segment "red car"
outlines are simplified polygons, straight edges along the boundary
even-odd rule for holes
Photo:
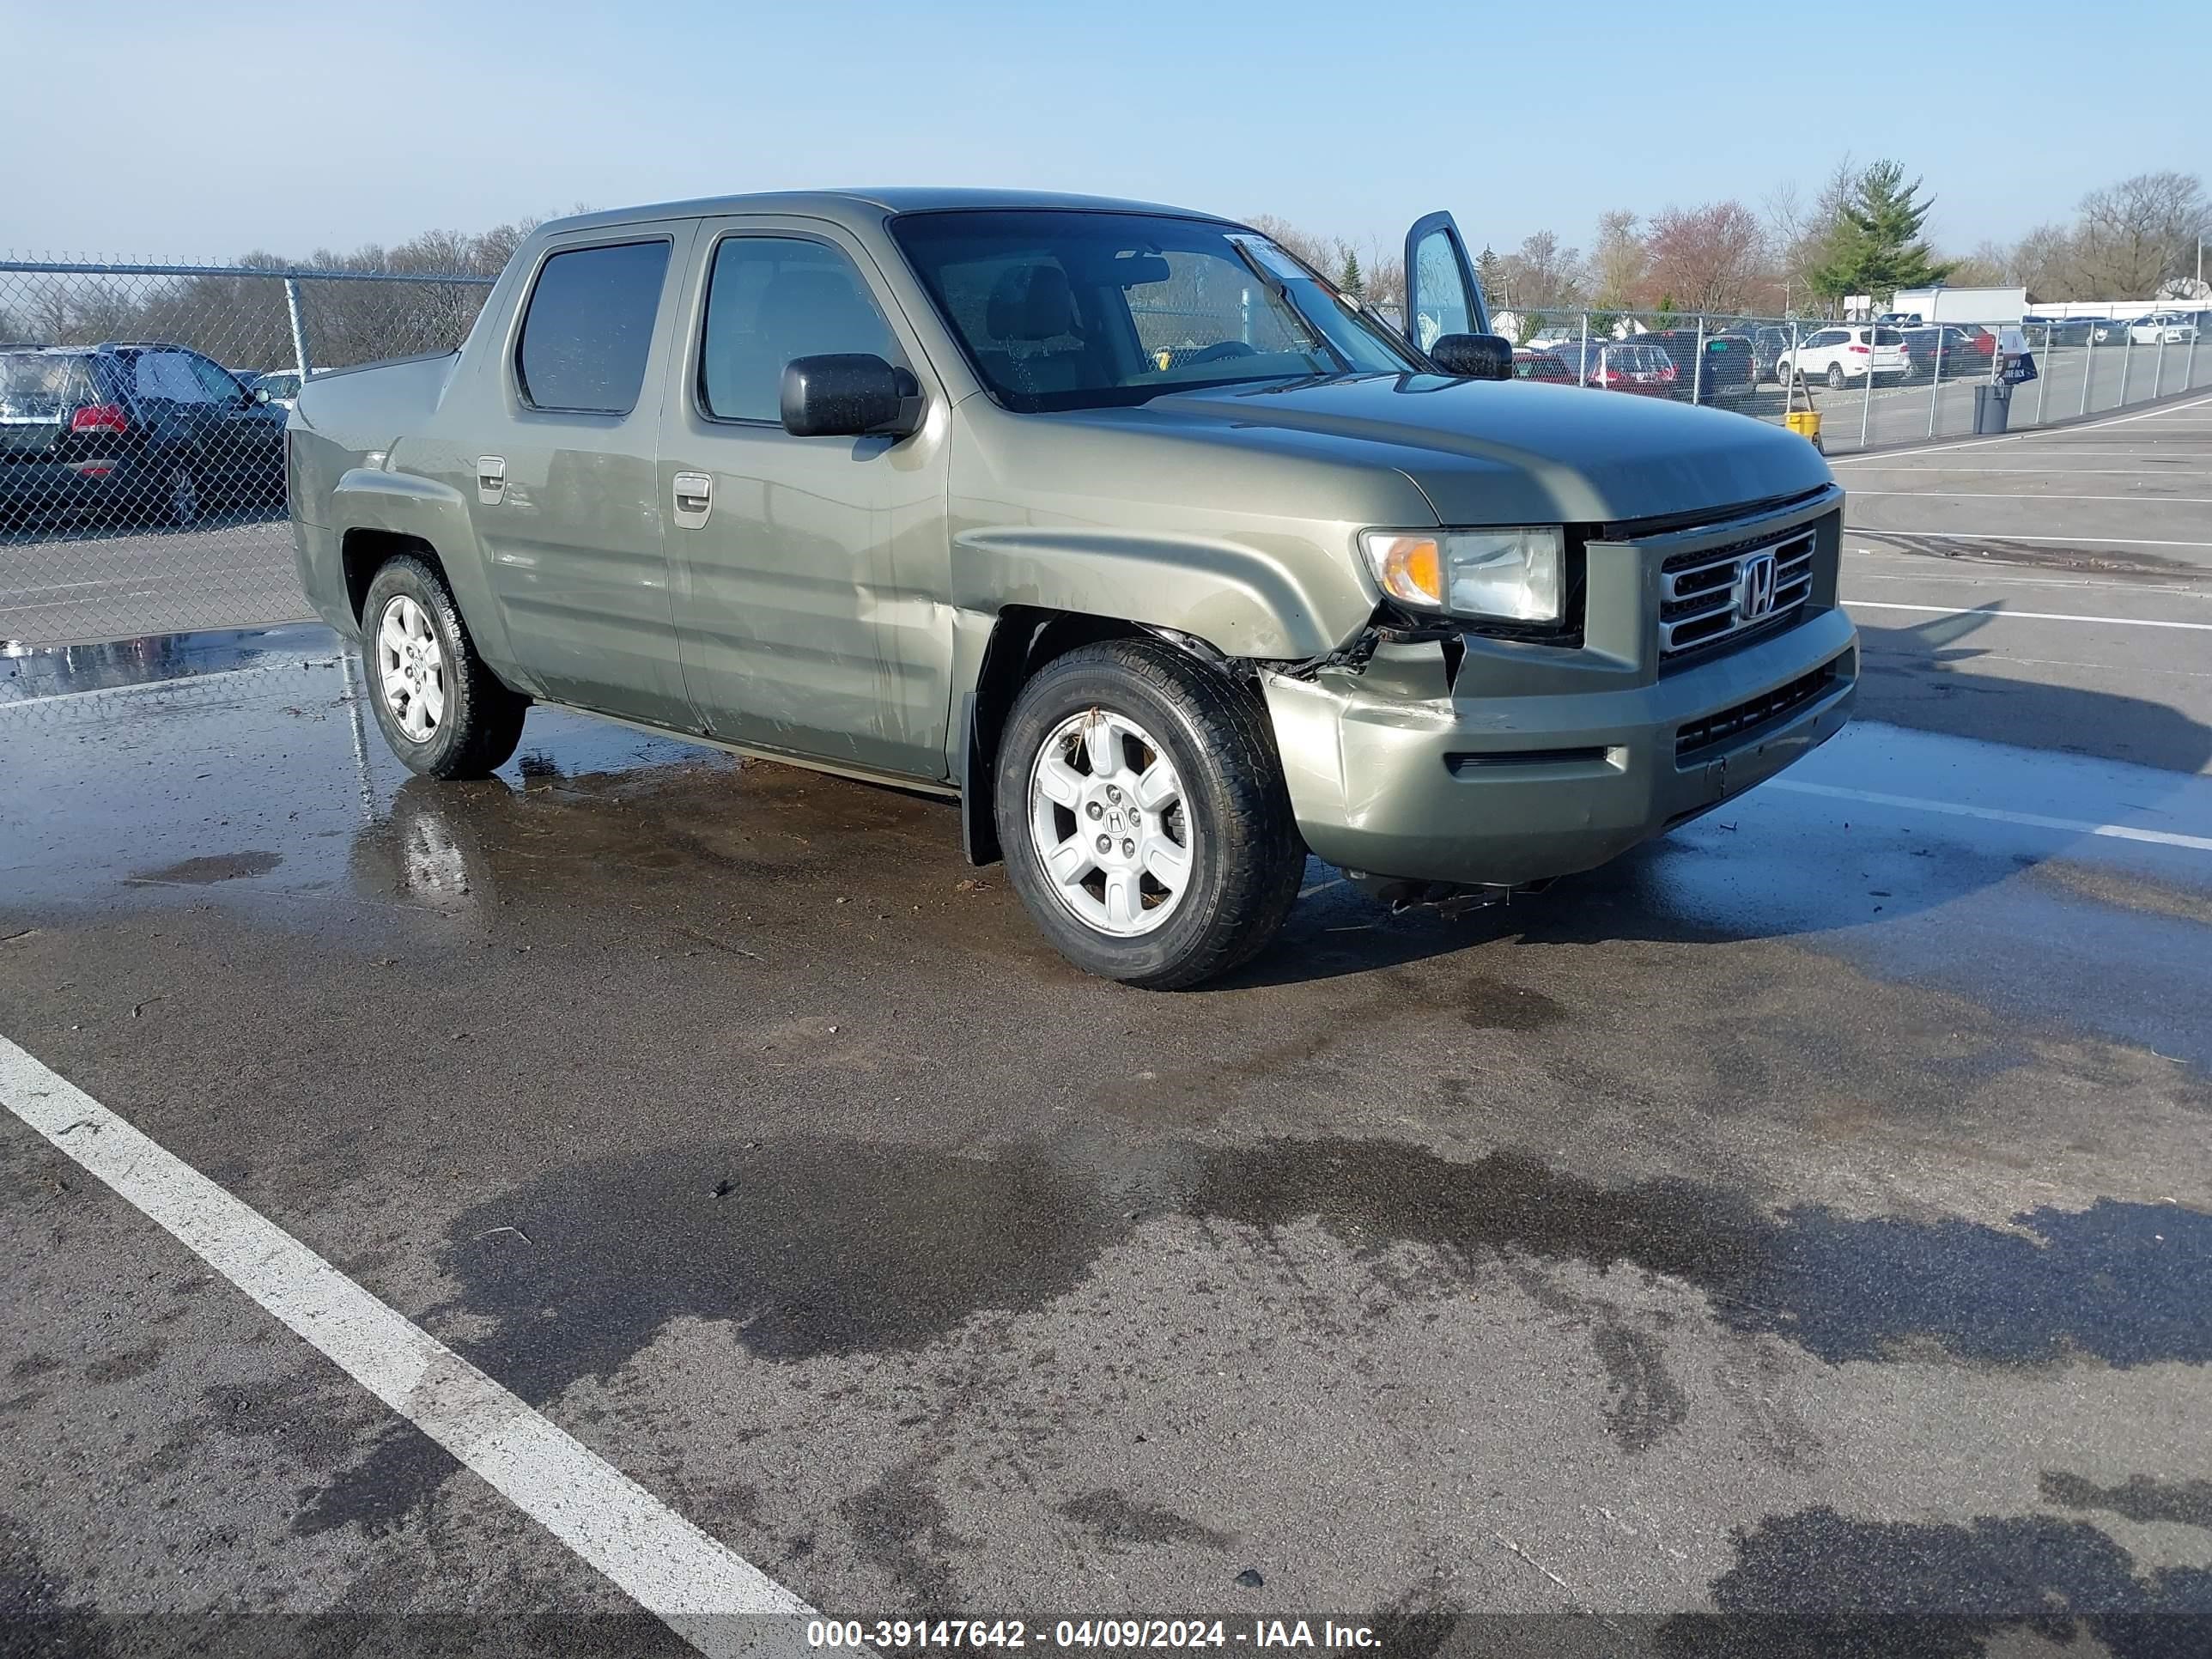
[[[1594,387],[1652,395],[1669,395],[1675,387],[1679,374],[1673,358],[1662,346],[1631,341],[1607,343],[1592,349],[1587,383]]]

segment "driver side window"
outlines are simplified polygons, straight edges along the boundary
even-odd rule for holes
[[[245,394],[240,382],[219,366],[206,359],[194,356],[189,360],[193,372],[211,399],[222,404],[236,404]]]
[[[707,415],[718,419],[775,423],[781,420],[781,391],[784,368],[795,358],[825,354],[867,354],[898,364],[902,355],[858,270],[840,250],[820,242],[794,238],[732,235],[717,247],[709,281],[699,374],[699,398]]]

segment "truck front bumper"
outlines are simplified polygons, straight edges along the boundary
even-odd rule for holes
[[[1365,674],[1334,670],[1306,682],[1269,672],[1263,682],[1297,821],[1310,850],[1323,860],[1368,875],[1451,884],[1522,884],[1589,869],[1771,777],[1842,728],[1855,701],[1858,665],[1855,629],[1841,610],[1827,609],[1759,642],[1656,677],[1650,684],[1597,691],[1480,699],[1445,690],[1439,660],[1433,697],[1401,695],[1419,681],[1378,661]]]

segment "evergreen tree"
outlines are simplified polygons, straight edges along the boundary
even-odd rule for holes
[[[1503,290],[1503,262],[1490,246],[1486,245],[1475,261],[1475,274],[1485,297],[1497,303]]]
[[[1927,286],[1942,281],[1954,267],[1937,259],[1921,233],[1935,198],[1919,199],[1922,180],[1905,181],[1902,165],[1893,161],[1880,161],[1867,169],[1844,204],[1824,256],[1808,275],[1814,292],[1832,301],[1853,295],[1868,295],[1887,306],[1899,289]]]
[[[1355,252],[1347,244],[1342,249],[1342,263],[1337,279],[1337,285],[1340,291],[1355,297],[1363,297],[1364,293],[1364,277]]]

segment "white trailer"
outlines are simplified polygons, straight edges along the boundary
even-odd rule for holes
[[[1894,313],[1907,315],[1917,314],[1925,324],[1980,324],[1992,327],[2019,324],[2028,310],[2027,290],[2024,286],[1952,287],[1940,284],[1931,288],[1898,290],[1890,308]]]

